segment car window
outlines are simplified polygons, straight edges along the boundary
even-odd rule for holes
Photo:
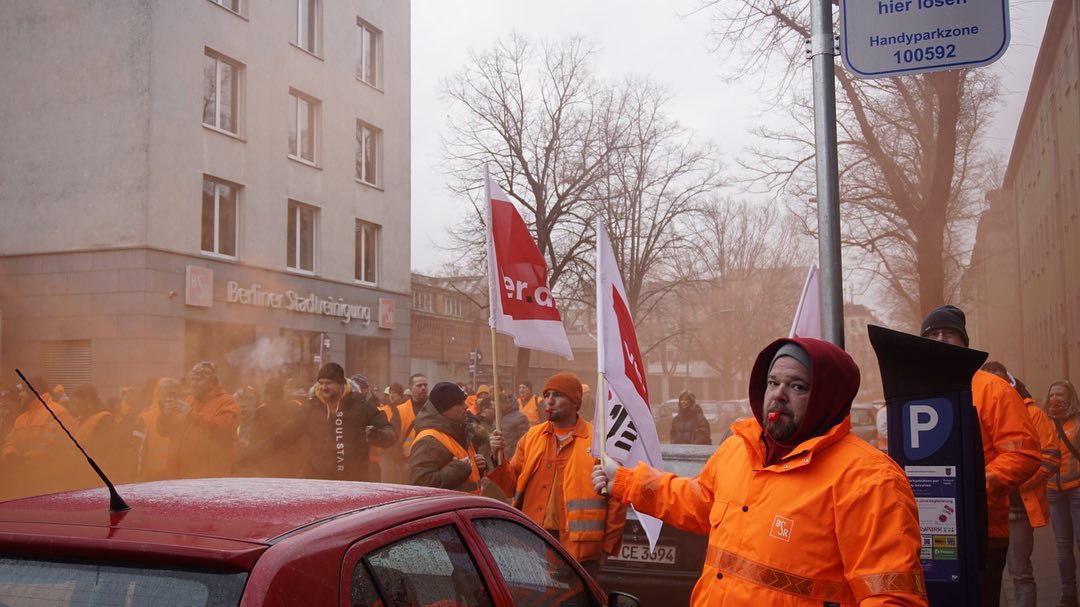
[[[586,606],[591,605],[586,585],[571,563],[538,534],[519,524],[502,519],[475,519],[474,525],[493,557],[517,606]]]
[[[437,606],[450,605],[457,607],[485,607],[494,604],[459,533],[452,526],[444,526],[412,536],[376,550],[362,559],[353,576],[353,605],[366,607],[378,605],[389,607]],[[374,580],[377,593],[360,588],[371,581],[364,579],[368,571]],[[361,570],[366,565],[367,571]]]
[[[0,558],[0,605],[44,607],[82,607],[101,606],[150,607],[164,605],[172,607],[205,607],[234,606],[238,604],[247,578],[247,573],[213,573],[140,567],[40,561],[23,559]]]

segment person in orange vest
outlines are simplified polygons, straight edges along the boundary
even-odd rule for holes
[[[1077,564],[1074,551],[1074,545],[1080,546],[1080,399],[1073,384],[1066,380],[1051,382],[1046,399],[1049,415],[1054,425],[1056,443],[1061,450],[1061,461],[1048,483],[1048,499],[1057,555],[1061,593],[1059,607],[1077,607]]]
[[[985,469],[989,539],[985,564],[979,576],[981,605],[998,606],[1001,592],[1001,582],[1009,545],[1009,495],[1020,488],[1038,469],[1041,463],[1040,448],[1036,432],[1020,396],[1008,381],[980,369],[972,377],[972,399],[980,422]],[[920,336],[967,349],[969,343],[964,312],[955,306],[945,305],[930,312],[921,324]]]
[[[407,482],[407,461],[403,454],[402,439],[402,415],[398,407],[404,402],[404,387],[399,383],[393,382],[385,390],[386,400],[384,404],[379,405],[379,410],[383,412],[399,438],[395,443],[385,448],[372,447],[372,452],[377,454],[383,482],[403,484]]]
[[[236,456],[237,436],[241,415],[239,406],[234,397],[225,391],[217,375],[217,365],[209,361],[202,361],[195,364],[187,375],[186,380],[191,393],[184,401],[169,403],[157,423],[161,435],[170,438],[170,450],[167,466],[168,478],[206,478],[231,476]]]
[[[467,421],[466,394],[456,383],[440,382],[430,391],[429,400],[415,420],[416,437],[413,442],[408,464],[410,484],[462,491],[479,495],[481,491],[480,480],[486,470],[486,459],[474,450]]]
[[[808,338],[778,339],[760,351],[750,375],[749,398],[753,416],[739,421],[695,478],[678,477],[639,463],[634,469],[622,468],[608,457],[593,469],[594,488],[680,529],[708,535],[708,546],[701,574],[691,596],[691,605],[783,605],[790,606],[857,605],[927,606],[928,602],[920,559],[921,535],[918,509],[906,474],[888,456],[852,434],[849,412],[860,383],[859,369],[849,355],[829,342]]]
[[[75,488],[83,473],[89,466],[70,439],[46,408],[28,389],[23,393],[25,410],[16,417],[12,427],[0,446],[0,467],[5,473],[4,486],[0,486],[0,499],[10,499],[60,491]],[[76,432],[76,420],[65,406],[53,400],[49,390],[42,390],[40,396],[70,432]],[[36,388],[49,386],[42,377],[31,377],[28,382]]]
[[[476,393],[468,396],[466,400],[468,410],[472,415],[480,415],[480,409],[479,402],[490,397],[490,389],[486,384],[481,384],[476,388]]]
[[[169,377],[160,377],[155,384],[150,405],[139,416],[134,435],[141,441],[138,469],[138,479],[144,481],[164,480],[168,477],[167,468],[169,448],[169,439],[161,435],[158,429],[158,422],[166,407],[176,408],[177,403],[182,403],[182,386],[179,380]]]
[[[425,374],[415,373],[410,378],[410,398],[398,406],[398,411],[400,415],[402,428],[400,436],[403,458],[407,461],[411,452],[411,447],[416,434],[414,425],[417,417],[428,399],[428,380]]]
[[[518,395],[516,401],[519,409],[528,419],[531,425],[535,425],[541,422],[538,407],[538,401],[536,396],[533,392],[533,385],[531,381],[526,379],[519,383],[517,387],[517,391]]]
[[[579,415],[582,399],[582,383],[574,373],[556,373],[544,384],[542,404],[546,421],[529,429],[518,443],[512,458],[494,469],[488,476],[507,496],[513,496],[511,504],[558,539],[595,579],[602,560],[620,550],[627,506],[595,494],[590,476],[595,458],[592,452],[593,425]],[[502,431],[495,430],[489,439],[492,453],[502,452],[508,445]]]
[[[1021,396],[1039,439],[1041,450],[1042,463],[1039,469],[1016,490],[1009,494],[1010,509],[1009,516],[1009,546],[1007,556],[1007,568],[1013,581],[1014,593],[1014,604],[1018,607],[1033,607],[1037,605],[1037,591],[1031,558],[1034,546],[1034,529],[1048,525],[1049,519],[1049,507],[1047,499],[1047,481],[1058,468],[1062,453],[1056,444],[1053,424],[1031,396],[1023,382],[1013,376],[1001,362],[989,361],[982,366],[982,370],[996,375],[1011,384]]]

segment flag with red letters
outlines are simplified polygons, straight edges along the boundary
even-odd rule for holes
[[[545,351],[572,360],[573,356],[555,299],[548,288],[546,263],[527,226],[506,193],[492,180],[485,169],[485,193],[487,200],[487,239],[489,286],[489,325],[498,332],[512,336],[517,347]]]
[[[654,468],[663,468],[659,439],[649,403],[645,361],[641,354],[632,317],[627,302],[626,292],[608,235],[602,223],[598,219],[596,227],[597,257],[596,261],[597,283],[597,353],[598,371],[604,374],[605,385],[597,389],[603,389],[603,407],[597,407],[594,420],[594,453],[599,453],[600,433],[604,434],[606,454],[628,468],[642,461]],[[650,551],[654,549],[663,523],[658,519],[638,513],[638,518],[649,539]]]

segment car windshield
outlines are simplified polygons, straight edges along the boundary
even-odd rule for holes
[[[75,563],[3,558],[0,562],[0,605],[44,607],[139,606],[203,607],[234,606],[238,604],[247,578],[247,573],[216,573],[140,567]]]

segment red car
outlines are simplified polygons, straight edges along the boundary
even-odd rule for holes
[[[86,605],[159,606],[438,606],[537,605],[597,606],[607,604],[600,589],[552,538],[515,510],[495,500],[454,492],[407,486],[292,479],[209,479],[132,484],[118,488],[131,510],[110,513],[108,492],[100,488],[0,502],[0,605],[13,607]],[[609,605],[636,605],[634,598],[613,593]]]

